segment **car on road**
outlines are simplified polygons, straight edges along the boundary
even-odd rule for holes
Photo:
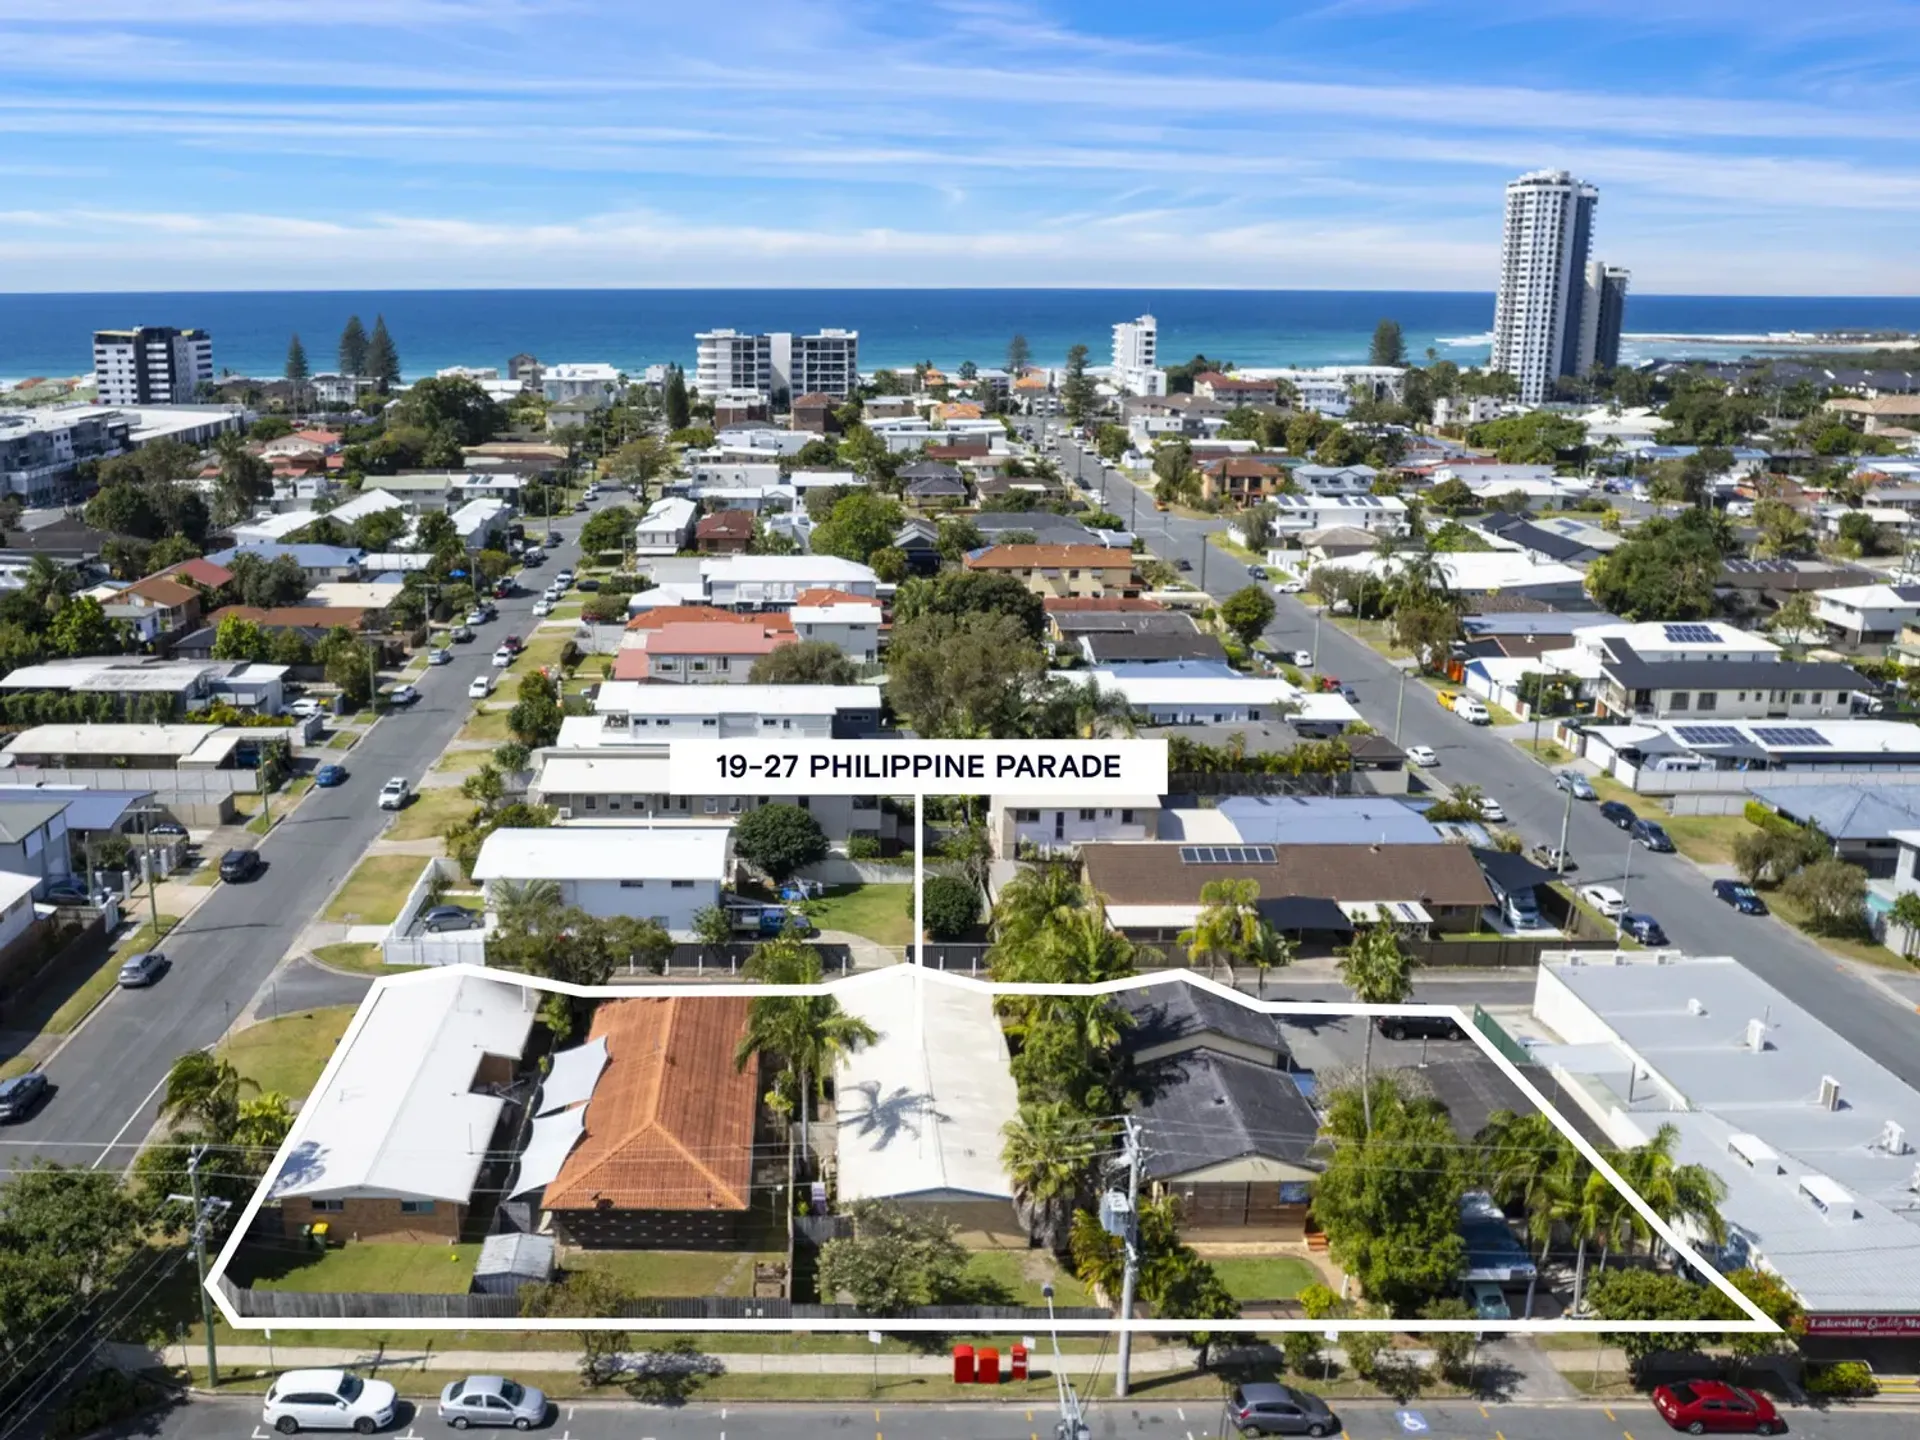
[[[544,1393],[499,1376],[476,1375],[449,1383],[441,1392],[438,1410],[439,1416],[455,1429],[464,1429],[472,1425],[510,1425],[523,1431],[545,1421],[549,1404]]]
[[[21,1075],[0,1081],[0,1123],[15,1123],[26,1119],[51,1095],[51,1087],[44,1073],[36,1069]]]
[[[1506,822],[1508,818],[1504,809],[1498,801],[1490,797],[1482,797],[1479,801],[1479,810],[1481,818],[1485,821],[1500,823]]]
[[[554,576],[554,583],[561,585],[571,585],[575,578],[575,571],[570,567],[564,567]]]
[[[1305,587],[1303,580],[1291,579],[1282,582],[1276,587],[1279,592],[1285,594],[1297,594],[1304,593]]]
[[[411,795],[409,782],[402,777],[393,777],[386,782],[379,793],[378,806],[382,809],[398,810],[404,807]]]
[[[428,662],[430,666],[438,666],[452,664],[453,656],[451,649],[445,646],[433,647],[428,652]]]
[[[421,697],[419,691],[411,685],[401,685],[388,692],[387,698],[390,705],[400,707],[410,706],[418,702]]]
[[[564,535],[559,530],[550,530],[547,534],[545,543],[550,546],[558,546],[564,543]]]
[[[254,878],[264,866],[256,850],[235,848],[227,850],[220,859],[218,869],[219,878],[226,883],[241,883]]]
[[[545,617],[551,614],[554,608],[554,603],[550,600],[543,596],[540,600],[536,601],[532,607],[532,614],[537,617]]]
[[[1375,1028],[1378,1033],[1391,1040],[1424,1039],[1457,1040],[1465,1037],[1455,1020],[1445,1016],[1380,1016],[1375,1019]]]
[[[1696,1435],[1711,1433],[1742,1433],[1769,1436],[1785,1428],[1773,1404],[1764,1395],[1716,1380],[1689,1380],[1655,1386],[1651,1397],[1656,1410],[1671,1428]]]
[[[1431,747],[1424,745],[1410,745],[1406,750],[1407,758],[1421,768],[1431,768],[1439,764],[1436,752]]]
[[[1618,801],[1601,802],[1597,814],[1621,830],[1631,830],[1639,818],[1629,805]]]
[[[458,643],[464,643],[471,642],[475,637],[475,632],[470,625],[463,623],[452,628],[450,632],[451,638]]]
[[[345,767],[337,764],[326,764],[319,767],[315,773],[314,782],[317,787],[324,788],[335,787],[344,783],[348,777]]]
[[[515,658],[515,651],[505,646],[501,646],[494,651],[490,660],[490,665],[495,668],[504,668],[511,665]]]
[[[1711,886],[1715,898],[1742,914],[1762,916],[1769,914],[1767,905],[1750,886],[1738,881],[1729,879],[1716,879]]]
[[[1179,571],[1184,573],[1192,571],[1193,567],[1191,562],[1183,557],[1178,557],[1174,562],[1175,568]]]
[[[278,1377],[263,1398],[262,1421],[283,1434],[293,1434],[305,1429],[338,1429],[367,1435],[394,1423],[397,1394],[392,1383],[376,1379],[365,1379],[342,1370],[293,1370]]]
[[[494,687],[493,677],[487,673],[475,677],[470,683],[467,693],[469,699],[486,699],[492,694]],[[499,655],[505,652],[496,652],[494,663],[499,664]]]
[[[1257,581],[1265,581],[1268,577],[1268,573],[1262,565],[1251,565],[1247,567],[1249,577]]]
[[[1250,1383],[1233,1389],[1229,1404],[1229,1417],[1241,1435],[1304,1435],[1318,1437],[1340,1433],[1343,1425],[1320,1397],[1287,1385],[1276,1383]]]
[[[1569,792],[1577,799],[1584,801],[1591,801],[1597,798],[1595,790],[1587,778],[1575,771],[1562,770],[1555,772],[1555,783],[1558,788]]]
[[[1675,853],[1675,844],[1661,825],[1654,821],[1642,819],[1635,821],[1630,830],[1631,837],[1650,851],[1658,853]]]
[[[1570,871],[1578,868],[1571,852],[1554,845],[1540,844],[1532,847],[1527,853],[1529,858],[1544,868],[1560,871]]]
[[[311,698],[302,698],[295,701],[287,707],[287,713],[296,718],[303,719],[323,714],[324,706],[318,701]]]
[[[117,984],[123,988],[140,988],[154,983],[169,966],[170,962],[162,952],[151,951],[136,953],[121,965],[117,976]]]
[[[583,592],[598,592],[601,588],[601,581],[592,577],[587,577],[579,580],[576,588]]]
[[[539,548],[530,548],[522,554],[521,561],[522,565],[527,568],[537,568],[544,564],[546,556]]]
[[[1313,653],[1306,650],[1294,650],[1290,652],[1286,652],[1287,658],[1293,665],[1299,668],[1312,668],[1315,662]]]
[[[1628,913],[1621,917],[1621,928],[1624,933],[1642,944],[1652,946],[1665,946],[1668,942],[1667,936],[1657,920],[1652,915],[1643,913]]]
[[[464,623],[468,626],[478,626],[486,623],[489,617],[485,609],[475,608],[467,613]]]
[[[1613,887],[1599,884],[1590,884],[1579,888],[1578,893],[1580,899],[1604,916],[1610,919],[1624,916],[1626,912],[1626,901],[1621,892]]]
[[[443,904],[431,907],[421,915],[420,920],[423,929],[433,933],[481,928],[484,922],[475,912],[457,905]]]

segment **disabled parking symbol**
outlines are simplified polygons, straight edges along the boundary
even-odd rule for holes
[[[1421,1435],[1428,1433],[1430,1428],[1427,1421],[1419,1411],[1411,1410],[1396,1411],[1396,1417],[1403,1431],[1408,1434]]]

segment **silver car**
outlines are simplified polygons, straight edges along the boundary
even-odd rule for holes
[[[455,1429],[464,1429],[471,1425],[510,1425],[517,1430],[526,1430],[545,1421],[549,1405],[544,1393],[499,1376],[476,1375],[449,1383],[442,1391],[438,1407],[439,1416]]]
[[[124,988],[139,988],[153,983],[169,967],[169,961],[163,953],[150,951],[136,954],[123,963],[118,973],[117,984]]]

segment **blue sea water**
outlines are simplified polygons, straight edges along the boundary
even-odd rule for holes
[[[439,291],[0,294],[0,379],[74,375],[90,370],[92,331],[138,324],[197,326],[211,332],[218,371],[272,377],[283,370],[289,334],[300,333],[314,371],[334,368],[337,338],[348,315],[384,316],[410,378],[452,365],[499,366],[522,350],[547,362],[604,361],[631,372],[658,361],[692,365],[695,331],[728,326],[745,331],[850,328],[860,332],[862,366],[1002,364],[1011,335],[1025,334],[1036,364],[1062,364],[1071,344],[1086,343],[1096,364],[1108,361],[1111,324],[1150,312],[1159,319],[1162,362],[1180,362],[1197,353],[1250,367],[1363,361],[1377,320],[1397,319],[1415,359],[1430,347],[1462,364],[1484,362],[1493,309],[1492,294],[1462,292],[1141,290],[447,290]],[[1763,336],[1777,332],[1872,328],[1920,331],[1920,298],[1634,295],[1628,301],[1624,358],[1730,356],[1766,348],[1755,344],[1643,339],[1637,336]]]

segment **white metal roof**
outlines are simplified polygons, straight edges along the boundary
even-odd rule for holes
[[[75,755],[171,755],[179,761],[210,761],[237,745],[241,732],[221,726],[184,724],[176,725],[108,724],[53,724],[34,727],[17,735],[5,749],[8,756],[50,754]]]
[[[663,685],[632,681],[609,681],[602,684],[595,703],[597,712],[671,716],[740,715],[828,715],[847,710],[878,710],[882,702],[879,686],[777,685]]]
[[[852,602],[844,601],[826,605],[795,606],[790,613],[791,622],[797,627],[812,624],[855,624],[878,625],[882,618],[882,607],[875,601]]]
[[[385,489],[368,490],[327,512],[327,516],[348,525],[365,516],[403,508],[405,503]]]
[[[835,989],[846,1011],[867,1021],[878,1033],[878,1040],[843,1059],[836,1076],[839,1188],[842,1202],[871,1198],[946,1200],[1012,1199],[1012,1184],[1001,1161],[1002,1127],[1017,1112],[1018,1100],[1005,1039],[987,990],[956,984],[921,967],[901,964]]]
[[[471,872],[476,881],[675,879],[718,881],[724,878],[731,826],[650,828],[583,826],[494,830],[486,839]]]
[[[274,1197],[388,1196],[464,1203],[469,1199],[503,1103],[496,1095],[475,1091],[476,1075],[485,1056],[522,1057],[541,996],[523,985],[460,974],[375,989],[345,1053],[326,1086],[307,1099],[294,1126],[294,1146],[273,1184]]]
[[[702,573],[709,583],[720,581],[792,582],[836,588],[835,583],[863,581],[869,585],[877,584],[875,573],[869,566],[829,555],[764,556],[739,554],[715,558],[702,564]]]
[[[560,756],[550,754],[541,767],[533,788],[548,794],[671,794],[668,756],[661,753],[649,755]]]

